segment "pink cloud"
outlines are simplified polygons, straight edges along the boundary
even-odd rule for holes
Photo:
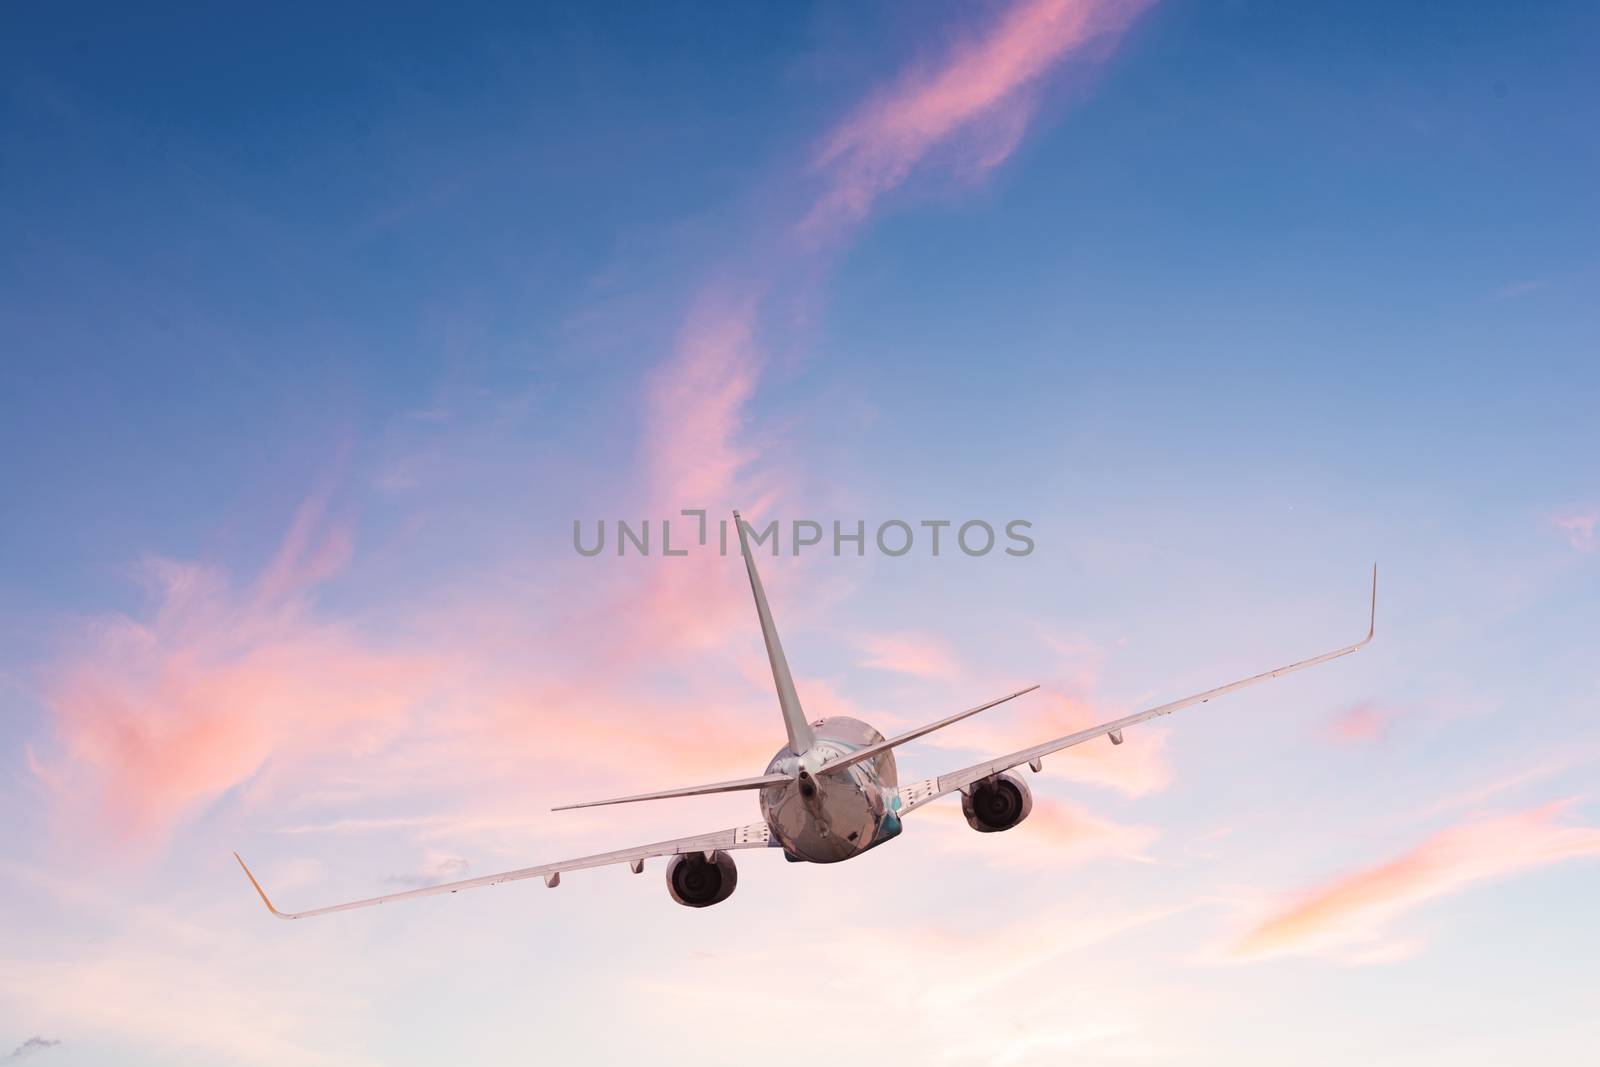
[[[1148,4],[1142,0],[1027,1],[1010,8],[990,31],[957,49],[939,66],[907,78],[859,109],[826,137],[818,163],[828,189],[822,201],[804,209],[809,219],[830,215],[829,228],[862,220],[877,195],[903,180],[931,150],[955,134],[962,135],[977,169],[987,170],[1006,158],[1024,131],[1031,100],[1024,93],[1052,63],[1091,41],[1107,41]],[[649,510],[670,516],[682,508],[708,509],[708,539],[715,543],[717,521],[738,505],[754,520],[778,499],[793,502],[795,485],[759,462],[768,455],[770,442],[752,433],[746,415],[766,362],[760,338],[765,294],[782,265],[733,283],[726,272],[704,287],[690,308],[668,359],[650,375],[643,399],[642,467]],[[660,561],[624,592],[628,605],[609,635],[610,665],[620,668],[630,657],[725,649],[748,629],[750,610],[742,573],[712,553],[693,553],[684,559]],[[930,677],[948,677],[957,668],[952,654],[932,643],[890,634],[869,650],[872,666]],[[698,530],[693,518],[673,524],[678,545]],[[782,574],[767,577],[773,593],[781,592]]]
[[[648,482],[654,503],[663,509],[708,508],[713,522],[737,503],[748,507],[750,502],[727,499],[739,475],[757,452],[742,441],[744,407],[754,394],[763,359],[755,339],[759,302],[751,295],[737,295],[716,284],[702,293],[681,329],[671,358],[653,372],[646,396],[646,421],[642,444]]]
[[[1026,0],[1009,8],[992,27],[953,50],[941,64],[906,77],[859,108],[825,137],[816,164],[826,188],[821,199],[778,213],[803,216],[802,230],[825,226],[833,234],[865,218],[875,197],[904,180],[934,148],[958,135],[969,150],[968,164],[982,172],[1002,163],[1024,133],[1034,85],[1051,65],[1086,45],[1107,43],[1153,0]],[[706,508],[713,524],[737,505],[753,518],[778,499],[792,500],[794,485],[770,469],[757,469],[757,460],[768,456],[770,442],[750,433],[745,410],[757,390],[766,360],[761,341],[764,299],[784,272],[810,273],[816,266],[765,247],[742,249],[729,250],[729,262],[759,261],[766,266],[754,272],[723,269],[696,297],[675,340],[671,356],[649,376],[644,398],[642,453],[647,501],[656,513],[675,514],[680,508]],[[695,555],[652,570],[629,609],[632,630],[668,636],[673,647],[710,649],[725,645],[732,627],[746,623],[741,574],[711,558]],[[694,521],[686,518],[676,528],[682,544]]]
[[[1515,792],[1532,783],[1540,782],[1596,760],[1597,753],[1592,746],[1579,747],[1568,744],[1557,754],[1480,784],[1446,795],[1431,805],[1422,814],[1432,816],[1455,809],[1477,809],[1493,798],[1511,792]]]
[[[1551,520],[1552,524],[1564,533],[1572,547],[1581,551],[1589,551],[1594,548],[1596,541],[1596,528],[1600,521],[1600,511],[1588,510],[1584,511],[1574,511],[1556,515]]]
[[[763,766],[783,738],[770,704],[770,680],[729,668],[727,647],[684,654],[663,683],[659,645],[673,646],[673,630],[662,619],[634,616],[635,628],[613,626],[624,611],[545,622],[506,619],[492,591],[473,609],[422,608],[406,626],[421,631],[403,644],[385,645],[316,615],[307,600],[282,599],[284,570],[272,567],[253,585],[237,590],[207,568],[154,561],[146,569],[160,576],[158,601],[150,619],[97,619],[54,673],[46,695],[54,711],[55,748],[29,757],[36,777],[65,809],[134,842],[151,843],[243,784],[243,803],[258,810],[293,789],[291,811],[332,807],[351,814],[405,797],[409,805],[436,788],[454,796],[459,823],[541,812],[551,803],[623,788],[664,786],[751,773]],[[759,641],[747,621],[738,632],[759,656]],[[305,787],[314,764],[318,788]]]
[[[1386,938],[1386,927],[1425,902],[1460,891],[1473,884],[1578,857],[1600,855],[1600,829],[1557,822],[1569,804],[1564,801],[1509,815],[1463,824],[1443,830],[1394,860],[1365,868],[1308,891],[1262,918],[1230,949],[1234,959],[1259,959],[1288,955],[1326,955],[1352,962],[1383,961],[1404,953],[1409,945]]]
[[[755,773],[783,740],[743,570],[732,557],[650,561],[648,571],[608,570],[602,580],[559,595],[593,610],[530,614],[519,588],[480,589],[450,603],[433,598],[396,622],[406,640],[386,645],[318,615],[307,582],[325,579],[323,543],[344,540],[343,532],[305,537],[299,524],[258,580],[238,589],[213,569],[152,559],[140,571],[157,593],[149,617],[95,619],[54,671],[46,695],[54,711],[55,745],[28,754],[35,776],[63,808],[132,841],[154,842],[234,789],[245,808],[283,807],[280,825],[331,807],[351,819],[448,795],[452,817],[414,829],[429,837],[472,825],[525,829],[557,802]],[[833,685],[801,675],[801,691],[814,715],[860,713]],[[686,811],[666,804],[658,816],[682,821]]]
[[[887,91],[870,100],[824,140],[814,165],[824,181],[825,190],[802,222],[801,231],[815,237],[864,219],[878,197],[904,182],[919,163],[944,144],[959,137],[966,154],[956,164],[978,174],[1006,160],[1020,140],[1034,108],[1036,90],[1044,75],[1067,57],[1091,53],[1102,57],[1116,38],[1154,0],[1024,0],[1009,7],[993,25],[959,43],[937,66],[912,72]]]
[[[758,466],[769,442],[748,427],[746,409],[756,391],[766,359],[758,338],[761,311],[758,287],[734,287],[718,280],[701,291],[679,331],[671,356],[650,375],[643,399],[645,412],[640,459],[643,477],[644,513],[671,518],[673,548],[690,550],[686,557],[656,560],[645,571],[615,574],[613,596],[627,602],[613,616],[613,659],[724,650],[737,633],[746,633],[752,613],[744,570],[718,553],[725,535],[731,556],[737,556],[737,531],[732,528],[731,510],[738,507],[756,526],[773,501],[793,490],[772,471]],[[785,580],[781,573],[764,576],[771,593],[780,591]],[[683,509],[705,509],[704,530],[698,517],[681,515]]]
[[[1071,635],[1042,630],[1037,636],[1054,657],[1052,671],[1060,683],[1054,688],[1062,688],[1069,692],[1091,692],[1099,685],[1104,673],[1108,651],[1101,642],[1078,635]]]
[[[243,589],[208,567],[151,560],[142,569],[156,590],[150,617],[99,620],[57,668],[50,691],[59,746],[37,758],[38,777],[67,802],[90,804],[117,828],[151,840],[246,782],[245,803],[259,801],[314,759],[362,758],[362,771],[297,802],[349,804],[422,782],[474,789],[487,807],[527,804],[531,768],[540,768],[539,787],[568,793],[568,783],[616,772],[619,785],[675,785],[677,776],[720,777],[761,767],[777,743],[770,691],[753,631],[748,589],[737,561],[708,552],[572,574],[535,590],[540,599],[563,606],[547,618],[528,617],[528,591],[504,580],[473,590],[416,591],[417,608],[395,623],[414,637],[385,645],[314,610],[313,592],[344,569],[352,554],[351,528],[331,515],[330,494],[319,491],[302,505],[273,560]],[[772,462],[771,442],[747,422],[766,362],[761,340],[764,302],[775,278],[804,265],[788,262],[754,274],[718,273],[689,307],[668,359],[645,378],[638,467],[619,478],[641,519],[705,507],[712,527],[736,504],[755,517],[796,492]],[[831,193],[851,206],[838,220],[860,221],[877,195],[901,181],[939,144],[958,133],[979,171],[1003,161],[1025,129],[1033,86],[1050,63],[1126,23],[1145,3],[1028,1],[934,69],[903,79],[829,135],[819,164]],[[1131,737],[1119,770],[1096,774],[1096,760],[1076,755],[1058,761],[1139,791],[1161,776]],[[953,671],[951,657],[927,646],[879,649],[881,661],[914,671]],[[801,692],[820,710],[849,704],[813,679],[800,678]],[[765,577],[776,604],[795,572],[778,566]],[[734,247],[728,262],[771,259],[770,250]],[[673,528],[679,545],[699,530],[686,517]],[[792,219],[814,209],[808,200],[779,216]]]
[[[981,851],[988,857],[1013,866],[1049,868],[1110,858],[1143,862],[1151,861],[1147,851],[1158,835],[1154,827],[1123,824],[1098,816],[1076,803],[1036,794],[1032,812],[1025,822],[1004,836],[978,833],[967,824],[958,797],[920,809],[914,816],[919,826],[925,820],[941,828],[945,846],[965,852]]]
[[[862,636],[858,642],[866,657],[859,661],[861,666],[930,679],[948,679],[960,675],[960,667],[956,653],[947,642],[926,635],[904,632]]]
[[[352,532],[349,523],[330,521],[327,516],[331,491],[325,488],[314,493],[300,505],[290,527],[273,558],[255,585],[252,612],[272,611],[275,606],[287,606],[319,584],[338,573],[349,562],[353,548]]]
[[[250,588],[234,591],[216,570],[149,558],[138,572],[156,593],[154,615],[144,622],[121,616],[97,619],[52,676],[48,692],[60,745],[56,763],[29,753],[37,776],[68,803],[87,806],[113,828],[135,839],[149,839],[259,770],[280,751],[359,746],[398,728],[434,667],[427,658],[371,648],[345,627],[312,619],[304,599],[311,586],[330,575],[349,551],[348,529],[317,522],[322,508],[313,502],[303,508],[271,564]]]
[[[1360,703],[1341,710],[1326,725],[1327,734],[1334,740],[1342,744],[1353,745],[1373,742],[1383,738],[1393,717],[1391,712],[1373,703]]]

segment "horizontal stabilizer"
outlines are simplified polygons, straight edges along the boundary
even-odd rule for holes
[[[759,789],[774,785],[780,785],[793,780],[787,774],[770,774],[762,776],[660,791],[595,801],[559,806],[551,809],[557,811],[690,796]]]
[[[818,773],[826,773],[843,769],[872,758],[883,752],[894,748],[1037,689],[1037,684],[1011,693],[981,705],[967,709],[945,718],[865,747],[824,764],[818,769]]]

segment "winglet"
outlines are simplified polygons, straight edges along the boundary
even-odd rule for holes
[[[252,885],[271,914],[281,919],[288,919],[292,917],[287,915],[275,908],[261,886],[237,852],[233,852],[234,857],[241,867]]]
[[[1377,562],[1373,564],[1372,581],[1371,604],[1369,627],[1369,632],[1357,647],[1363,646],[1372,640],[1375,633],[1377,577]]]

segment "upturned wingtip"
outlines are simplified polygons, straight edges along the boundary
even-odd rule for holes
[[[281,919],[291,918],[276,909],[253,874],[237,851],[233,851],[233,855],[267,909],[274,916]]]
[[[1372,576],[1371,599],[1369,621],[1369,631],[1362,643],[1362,645],[1372,640],[1375,633],[1377,577],[1378,567],[1376,560],[1373,565]]]

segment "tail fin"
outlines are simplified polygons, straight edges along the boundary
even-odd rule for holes
[[[768,655],[791,750],[801,755],[813,746],[815,739],[800,703],[757,570],[747,537],[747,527],[737,511],[733,511],[734,519],[755,602],[757,613]]]

